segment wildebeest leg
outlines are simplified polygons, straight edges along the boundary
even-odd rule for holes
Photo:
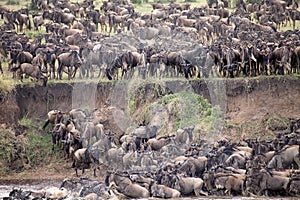
[[[59,66],[57,70],[57,75],[56,79],[60,79],[61,81],[62,77],[62,66]]]
[[[251,77],[255,76],[256,71],[255,66],[251,58],[249,59],[250,69],[250,76],[253,76]]]
[[[94,69],[92,65],[89,71],[89,75],[88,73],[89,76],[87,77],[94,78]],[[100,67],[99,69],[101,70]]]
[[[298,167],[299,170],[300,168],[300,154],[299,152],[298,156],[295,157],[294,160]],[[299,148],[300,150],[300,145]]]
[[[52,134],[52,145],[53,143],[52,147],[52,151],[54,151],[54,146],[56,143],[56,135]]]
[[[145,79],[146,77],[146,68],[144,67],[140,68],[139,69],[139,73],[142,79]]]
[[[52,78],[55,79],[56,78],[55,71],[55,66],[52,64],[50,64],[50,79],[51,77],[51,72],[52,74]]]
[[[257,61],[255,61],[257,62],[253,61],[255,66],[255,76],[256,76],[260,75],[260,71],[259,66]]]
[[[98,176],[96,174],[96,168],[94,168],[94,177]]]
[[[153,75],[153,69],[150,63],[147,67],[148,68],[147,71],[147,75],[150,77],[154,76]]]
[[[280,75],[284,75],[284,67],[283,66],[279,66],[279,73]]]
[[[24,23],[20,22],[19,27],[20,32],[24,31],[23,30],[23,24]]]
[[[68,73],[68,80],[70,80],[72,76],[72,71],[71,67],[67,67]]]
[[[96,172],[96,171],[98,168],[100,172],[100,167],[96,166],[98,167],[94,166],[94,177],[97,177]]]
[[[76,66],[74,70],[72,68],[71,71],[71,78],[75,78],[76,73],[78,68]]]
[[[265,73],[265,75],[268,75],[268,57],[266,56],[263,57],[263,62],[262,63]]]
[[[67,158],[68,160],[70,156],[70,152],[69,154],[70,150],[70,144],[67,140],[65,144],[66,160]],[[75,163],[74,162],[74,164],[75,164]]]
[[[293,30],[295,30],[295,26],[296,20],[295,19],[291,20],[293,21]]]
[[[197,78],[201,78],[201,71],[202,67],[200,66],[198,66],[197,74]]]
[[[99,71],[97,77],[98,78],[102,77],[101,76],[102,71],[101,66],[99,67]],[[108,67],[104,67],[104,69],[106,69]],[[104,71],[105,71],[105,70],[104,70]]]
[[[276,75],[277,73],[278,68],[278,64],[276,63],[274,63],[274,65],[273,74]]]
[[[19,73],[19,77],[21,82],[23,82],[23,76],[20,70]]]
[[[194,189],[195,194],[198,198],[200,195],[201,194],[205,196],[208,196],[208,193],[203,191],[201,188],[196,188],[198,189]]]
[[[130,78],[129,76],[130,80],[133,76],[136,69],[135,67],[131,67],[130,72]]]

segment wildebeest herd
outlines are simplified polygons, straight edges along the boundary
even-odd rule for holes
[[[232,77],[299,73],[300,61],[299,32],[296,28],[295,22],[300,19],[297,1],[287,1],[271,0],[263,1],[259,4],[246,4],[243,0],[237,1],[237,8],[230,12],[226,1],[209,1],[208,6],[190,8],[190,4],[179,4],[173,1],[166,5],[154,3],[151,13],[141,14],[135,11],[133,4],[125,0],[104,1],[98,9],[93,0],[86,0],[77,4],[66,0],[32,0],[32,5],[44,11],[31,13],[28,9],[12,11],[3,6],[0,11],[4,23],[0,26],[1,34],[0,52],[2,57],[8,61],[8,69],[22,78],[23,74],[42,81],[45,86],[48,79],[63,79],[63,73],[67,73],[68,79],[73,79],[78,71],[81,78],[94,77],[94,73],[98,70],[98,77],[105,77],[110,80],[119,78],[128,79],[137,76],[142,78],[153,77],[183,77],[187,78],[215,76]],[[186,127],[173,134],[162,136],[157,136],[158,127],[147,125],[138,127],[128,134],[119,138],[98,119],[98,109],[87,113],[78,108],[66,113],[54,109],[48,113],[48,119],[43,128],[51,124],[53,147],[57,144],[71,161],[75,170],[82,169],[93,168],[94,174],[105,165],[112,168],[106,172],[105,185],[131,198],[155,197],[168,198],[193,195],[273,195],[298,196],[300,190],[299,131],[300,121],[292,121],[290,133],[282,134],[270,141],[247,139],[237,143],[227,140],[220,140],[213,144],[206,143],[196,144],[192,143],[194,127]],[[35,31],[45,27],[46,33],[32,39],[22,32],[31,28],[32,20]],[[294,30],[282,31],[278,29],[292,24]]]
[[[116,191],[130,198],[145,198],[149,197],[172,198],[186,196],[214,195],[219,196],[241,195],[246,196],[299,196],[300,188],[300,156],[299,152],[300,130],[300,120],[290,119],[290,128],[284,133],[278,135],[271,140],[245,139],[234,141],[223,139],[213,142],[206,141],[195,143],[193,134],[195,126],[186,127],[164,136],[158,136],[158,132],[162,127],[149,124],[138,126],[127,134],[117,136],[101,123],[100,111],[96,109],[88,112],[80,109],[74,109],[67,113],[52,109],[48,114],[48,118],[43,128],[51,124],[53,129],[49,129],[52,135],[54,148],[61,147],[72,162],[78,177],[77,169],[81,169],[84,175],[84,169],[92,168],[95,176],[99,175],[97,168],[103,174],[107,168],[105,182],[106,188]]]
[[[153,3],[151,12],[144,14],[138,13],[130,2],[123,0],[104,1],[98,8],[92,0],[75,3],[65,0],[32,0],[31,4],[39,9],[33,11],[26,8],[13,11],[4,6],[0,7],[0,13],[4,23],[0,26],[1,34],[1,43],[0,48],[1,60],[6,59],[8,63],[8,69],[14,73],[18,70],[19,78],[24,74],[42,81],[46,85],[48,79],[62,79],[64,72],[68,74],[68,79],[73,78],[79,70],[79,77],[94,77],[94,72],[98,71],[98,77],[107,77],[108,79],[131,78],[136,74],[142,78],[151,77],[175,77],[182,76],[186,78],[201,77],[207,77],[211,74],[223,77],[230,77],[286,74],[299,73],[300,60],[299,31],[296,27],[296,21],[300,19],[297,0],[289,1],[265,0],[260,3],[247,4],[242,0],[237,1],[237,7],[230,12],[228,8],[228,1],[212,0],[208,2],[209,6],[195,7],[191,8],[190,4],[180,4],[172,1],[168,4]],[[22,31],[32,29],[32,22],[35,30],[47,29],[45,34],[40,34],[32,39]],[[280,31],[281,27],[292,26],[294,30]]]

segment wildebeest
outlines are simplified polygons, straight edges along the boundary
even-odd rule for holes
[[[44,24],[44,20],[43,15],[41,15],[33,14],[32,16],[34,25],[35,31],[38,31],[39,27],[40,27]]]
[[[164,198],[176,198],[180,197],[181,193],[177,190],[164,185],[158,184],[157,183],[153,181],[150,185],[149,187],[151,192],[151,196],[155,197]]]
[[[283,149],[276,153],[275,154],[271,160],[269,161],[268,166],[269,168],[280,169],[278,170],[285,169],[286,169],[296,164],[297,168],[300,169],[299,145],[291,145],[293,146],[288,145],[283,148]]]
[[[172,77],[177,76],[184,73],[185,77],[188,76],[187,71],[184,69],[187,67],[187,63],[182,54],[178,52],[170,52],[165,55],[166,67],[165,77],[166,76],[170,76]]]
[[[88,169],[93,165],[94,176],[96,176],[96,171],[97,167],[100,171],[99,165],[98,167],[99,163],[98,159],[93,153],[94,149],[90,148],[82,148],[77,150],[76,150],[74,154],[74,160],[72,166],[74,169],[75,167],[76,176],[78,176],[77,170],[80,169],[82,170],[82,174],[83,174],[85,169]],[[96,151],[98,150],[96,149],[95,149]]]
[[[133,152],[129,152],[124,155],[122,159],[123,161],[123,166],[125,169],[129,169],[136,165],[138,160],[139,155],[137,151],[131,151]]]
[[[241,174],[217,174],[217,176],[215,176],[215,184],[218,189],[225,189],[225,194],[231,195],[233,191],[237,193],[242,194],[243,192],[243,186],[245,179],[245,175]]]
[[[189,157],[183,162],[178,164],[178,171],[179,171],[188,175],[188,176],[195,177],[202,177],[202,173],[205,171],[207,164],[207,158],[204,156],[200,157]]]
[[[63,23],[68,26],[71,26],[71,23],[72,25],[75,19],[75,16],[71,13],[64,13],[63,11],[55,10],[54,9],[53,19],[54,17],[54,22],[61,23]]]
[[[50,110],[47,114],[47,119],[42,128],[44,131],[45,129],[49,124],[49,123],[52,124],[56,124],[61,122],[59,121],[61,121],[63,117],[63,113],[61,111],[57,110]]]
[[[260,180],[259,181],[259,188],[258,194],[261,195],[264,191],[265,193],[265,195],[268,196],[268,192],[271,191],[282,191],[286,193],[288,193],[288,187],[291,180],[290,178],[276,175],[273,175],[269,172],[267,170],[263,169],[262,171],[261,169],[259,174],[255,174],[256,179]]]
[[[68,79],[74,78],[76,73],[77,69],[81,66],[82,62],[77,51],[72,51],[70,52],[62,53],[57,57],[59,65],[57,71],[59,79],[62,79],[62,73],[64,69],[64,67],[68,67],[67,68]]]
[[[47,85],[48,77],[44,75],[43,74],[38,66],[30,64],[31,63],[23,63],[18,67],[14,67],[10,70],[15,71],[19,70],[18,71],[18,75],[22,83],[23,81],[23,74],[25,74],[25,78],[31,77],[34,78],[34,81],[42,80],[43,86],[45,86]]]
[[[110,66],[109,65],[106,71],[106,74],[109,80],[112,80],[114,75],[118,76],[118,72],[117,74],[118,69],[121,69],[122,73],[121,77],[126,79],[131,78],[132,78],[136,67],[139,66],[139,72],[143,79],[144,78],[146,74],[145,57],[144,53],[141,53],[128,51],[116,57]]]
[[[57,51],[49,48],[46,49],[40,54],[43,56],[43,60],[44,70],[45,68],[48,73],[49,77],[50,78],[56,79],[55,70],[56,55],[55,52]]]
[[[272,51],[269,57],[269,59],[272,69],[272,73],[274,74],[278,74],[283,75],[286,73],[284,72],[290,73],[291,68],[290,65],[290,60],[291,54],[290,47],[286,46],[282,46],[282,47],[277,48]]]
[[[19,11],[14,11],[13,14],[14,15],[15,23],[17,26],[17,31],[18,29],[21,33],[23,30],[23,25],[25,24],[27,29],[30,30],[31,28],[31,22],[29,16],[25,14],[21,13],[20,9]]]
[[[65,145],[67,141],[66,139],[67,135],[67,129],[65,124],[61,122],[60,123],[56,123],[51,132],[52,136],[52,141],[53,147],[52,145],[52,150],[54,150],[54,145],[56,145],[64,149]]]
[[[30,52],[26,51],[21,51],[17,53],[16,59],[17,63],[16,64],[18,68],[22,63],[31,63],[33,58],[33,56]]]
[[[147,141],[147,145],[149,145],[151,149],[152,150],[156,151],[160,149],[164,146],[172,142],[173,139],[172,136],[164,136],[166,137],[161,137],[157,139],[158,138],[152,138]]]
[[[67,156],[67,158],[71,158],[72,161],[74,161],[74,153],[79,149],[83,148],[82,137],[81,131],[80,131],[74,127],[74,124],[73,127],[71,130],[69,130],[66,137],[65,149]],[[68,125],[65,126],[67,127],[66,129],[68,130]],[[65,123],[68,124],[68,123],[69,122]]]
[[[148,198],[150,195],[149,191],[145,188],[141,186],[138,184],[132,182],[128,175],[129,174],[118,172],[111,172],[107,171],[107,174],[105,180],[106,185],[108,186],[114,183],[115,183],[118,191],[131,198]]]
[[[177,189],[182,194],[186,195],[192,193],[193,193],[197,196],[200,196],[200,194],[207,196],[207,193],[203,191],[203,181],[201,178],[189,177],[184,177],[177,175],[176,176],[174,188],[175,189]]]

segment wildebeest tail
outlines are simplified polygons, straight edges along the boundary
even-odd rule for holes
[[[42,128],[44,131],[45,129],[48,125],[50,123],[49,118],[44,124]]]

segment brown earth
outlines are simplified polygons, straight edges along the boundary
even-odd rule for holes
[[[59,184],[65,179],[74,179],[78,178],[75,173],[75,170],[70,166],[72,165],[71,161],[59,159],[55,156],[51,157],[50,155],[46,162],[48,164],[43,164],[43,163],[34,169],[29,169],[19,172],[14,172],[0,175],[0,185],[15,185],[36,184],[43,183],[52,182]],[[100,166],[101,171],[97,171],[97,177],[93,177],[93,170],[89,169],[86,169],[84,175],[82,175],[80,169],[78,172],[80,176],[88,177],[91,180],[104,180],[105,174],[107,169],[106,166]]]
[[[259,118],[263,115],[266,115],[295,118],[300,117],[300,77],[296,76],[278,76],[272,77],[245,79],[241,78],[223,80],[216,80],[225,85],[226,114],[229,120],[235,124],[240,124],[251,119]],[[9,92],[5,95],[0,94],[0,123],[14,123],[19,119],[25,116],[30,118],[34,118],[38,120],[44,120],[48,111],[52,109],[57,109],[67,111],[72,110],[72,91],[76,84],[58,83],[44,87],[38,86],[18,85],[14,90]],[[150,102],[171,91],[176,92],[186,88],[186,83],[190,85],[195,93],[200,94],[211,101],[212,93],[207,86],[209,81],[199,80],[189,82],[183,81],[166,81],[162,87],[168,88],[158,95],[152,94],[156,92],[151,86],[158,83],[152,83],[146,84],[147,90],[143,91],[141,100],[145,103]],[[111,82],[101,82],[96,86],[95,97],[95,106],[100,109],[109,100],[113,97],[117,97],[120,103],[124,104],[121,94],[118,96],[112,96],[115,92],[116,84]],[[81,83],[85,89],[96,83]]]
[[[254,78],[222,79],[213,81],[209,80],[175,81],[167,81],[163,84],[151,83],[140,84],[135,85],[134,91],[142,87],[137,96],[139,100],[135,104],[137,110],[139,105],[151,102],[163,95],[172,92],[184,90],[188,87],[192,89],[195,93],[202,95],[212,103],[217,102],[221,103],[226,111],[226,118],[228,131],[229,129],[228,137],[235,138],[246,137],[271,138],[277,133],[289,131],[289,127],[288,118],[300,118],[300,77],[296,76],[275,76],[277,77]],[[0,124],[15,124],[21,118],[25,117],[36,119],[38,123],[45,120],[47,112],[52,109],[58,109],[67,112],[76,106],[72,102],[74,99],[74,87],[78,87],[78,84],[58,83],[52,84],[45,88],[38,86],[19,85],[12,91],[0,96]],[[128,102],[128,93],[123,93],[118,87],[121,85],[113,82],[101,82],[96,85],[93,83],[81,83],[79,84],[83,91],[87,91],[91,88],[95,88],[92,95],[84,94],[84,96],[88,96],[88,101],[93,100],[93,107],[101,108],[104,125],[113,131],[119,133],[123,131],[110,120],[110,111],[106,109],[107,104],[119,103],[125,107]],[[75,173],[70,167],[71,164],[67,162],[51,162],[51,157],[47,165],[41,166],[37,169],[33,170],[27,170],[23,172],[0,176],[0,184],[34,182],[44,180],[56,180],[60,181],[65,178],[75,177]],[[130,83],[125,87],[121,87],[125,90],[130,90]],[[88,170],[87,175],[91,177],[92,172]]]

